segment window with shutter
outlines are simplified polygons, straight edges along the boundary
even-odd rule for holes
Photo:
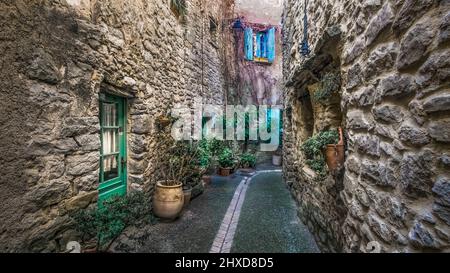
[[[253,30],[250,28],[246,28],[245,31],[245,38],[244,36],[245,42],[244,48],[245,52],[245,56],[246,60],[253,61]]]
[[[275,59],[275,28],[271,28],[266,31],[261,31],[254,34],[252,28],[246,28],[245,33],[245,43],[244,47],[246,60],[265,63],[273,63]]]

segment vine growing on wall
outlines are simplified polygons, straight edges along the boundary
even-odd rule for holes
[[[326,103],[328,100],[333,94],[333,93],[338,91],[340,87],[341,83],[341,80],[339,75],[334,73],[326,73],[323,77],[320,83],[320,88],[314,94],[314,100],[322,104]]]

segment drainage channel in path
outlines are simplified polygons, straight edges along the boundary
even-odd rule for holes
[[[260,170],[254,176],[247,176],[235,175],[227,178],[221,177],[214,177],[212,183],[202,195],[192,201],[177,221],[170,223],[159,223],[142,227],[128,227],[113,245],[112,252],[167,253],[261,253],[279,253],[318,252],[316,244],[304,225],[299,220],[296,213],[296,205],[282,180],[280,170]]]
[[[253,177],[243,179],[237,189],[210,250],[210,253],[315,253],[319,250],[311,234],[297,216],[296,205],[289,192],[282,181],[282,176],[279,170],[257,171]]]

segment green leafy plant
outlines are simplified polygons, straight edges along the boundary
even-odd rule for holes
[[[245,153],[241,155],[239,161],[240,166],[244,168],[253,168],[257,165],[256,164],[257,159],[255,155],[249,153]]]
[[[210,142],[206,139],[202,139],[198,144],[198,162],[199,166],[204,170],[206,170],[211,167],[212,159],[212,155]]]
[[[186,141],[178,141],[166,150],[165,156],[162,156],[159,163],[158,169],[160,173],[160,178],[163,184],[169,186],[173,186],[180,182],[186,185],[194,179],[200,176],[201,170],[199,163],[201,150],[199,149],[197,144]]]
[[[329,131],[324,131],[310,138],[304,142],[301,148],[304,153],[306,157],[306,164],[317,173],[322,176],[326,175],[325,166],[325,162],[323,154],[323,150],[327,145],[332,144],[337,144],[339,141],[339,135],[337,130],[331,130]]]
[[[126,196],[122,197],[117,196],[104,201],[100,206],[81,210],[71,214],[71,218],[75,221],[76,230],[81,233],[83,243],[90,238],[95,238],[97,243],[96,248],[97,251],[106,251],[127,226],[132,225],[136,225],[142,222],[154,223],[155,219],[151,212],[151,207],[147,200],[148,200],[142,192],[133,192]]]
[[[232,168],[234,165],[234,156],[232,150],[228,148],[225,148],[220,155],[219,154],[218,160],[220,167],[225,168]]]
[[[331,97],[333,93],[340,89],[341,81],[340,76],[334,73],[326,73],[323,77],[321,81],[319,90],[316,91],[313,96],[315,101],[316,101],[323,104],[324,103]]]
[[[226,147],[224,141],[217,140],[216,138],[209,140],[209,144],[210,150],[212,156],[219,156],[223,151]]]

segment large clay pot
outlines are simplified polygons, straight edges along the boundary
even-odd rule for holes
[[[342,144],[339,144],[335,145],[327,145],[326,152],[326,161],[328,168],[331,172],[334,172],[342,167],[344,163],[345,157],[344,145]]]
[[[221,168],[220,166],[219,171],[219,175],[222,176],[227,177],[225,176],[230,176],[232,171],[232,168]]]
[[[173,220],[177,218],[182,210],[184,205],[184,201],[183,184],[177,182],[175,186],[165,186],[162,182],[158,182],[154,193],[153,202],[153,211],[156,216],[163,219],[169,220]]]
[[[272,158],[272,164],[275,166],[281,166],[282,164],[282,156],[278,155],[273,155]]]

